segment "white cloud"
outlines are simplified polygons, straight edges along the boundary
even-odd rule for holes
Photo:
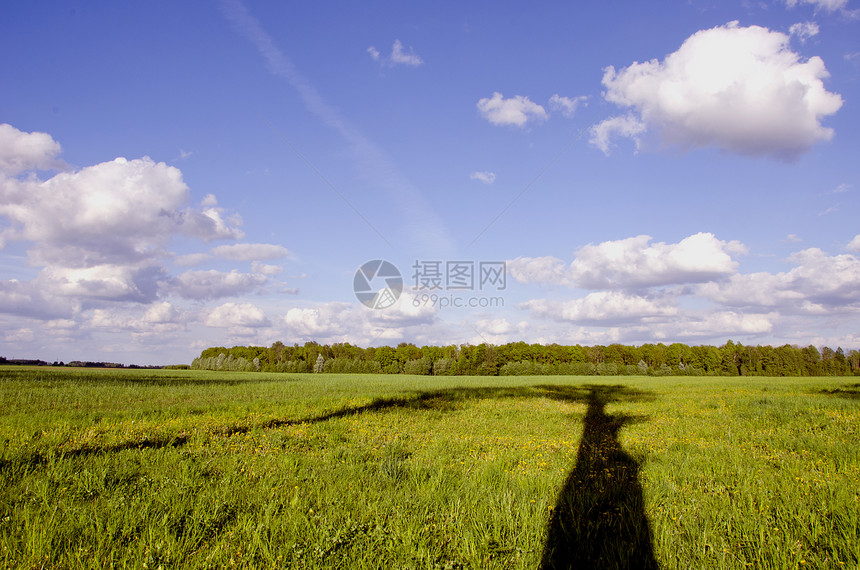
[[[206,300],[224,297],[237,296],[250,293],[262,286],[267,282],[266,276],[258,274],[239,273],[235,269],[227,273],[214,270],[196,270],[186,272],[180,275],[174,280],[173,287],[175,293],[183,298],[199,300]]]
[[[186,234],[206,240],[241,237],[241,232],[225,222],[216,208],[199,211],[185,207],[189,192],[178,169],[146,158],[131,160],[119,159],[85,168],[75,172],[63,172],[43,182],[37,179],[17,180],[0,178],[0,187],[4,200],[0,204],[0,213],[13,223],[4,233],[7,240],[31,241],[30,257],[38,265],[55,263],[73,267],[81,267],[109,263],[134,263],[165,255],[164,249],[175,234]]]
[[[288,256],[290,252],[284,247],[280,245],[268,244],[255,244],[243,243],[241,244],[224,245],[214,248],[212,251],[214,255],[223,259],[244,261],[254,261],[278,259]]]
[[[804,22],[796,23],[790,26],[789,33],[792,37],[796,37],[803,43],[805,43],[807,39],[813,37],[819,33],[819,26],[814,22]]]
[[[677,307],[659,299],[651,299],[637,295],[629,295],[616,291],[600,291],[591,293],[583,298],[560,302],[540,300],[529,301],[522,304],[522,308],[528,309],[535,317],[567,322],[607,326],[641,321],[650,317],[669,318],[679,313]]]
[[[56,158],[61,153],[61,147],[49,134],[40,132],[23,132],[8,124],[2,123],[0,127],[0,173],[12,175],[29,170],[48,170],[64,168],[64,163]]]
[[[860,253],[860,234],[858,234],[847,244],[846,248],[850,251],[852,251]]]
[[[726,305],[735,307],[777,309],[784,313],[800,313],[823,314],[860,310],[860,259],[850,254],[829,256],[817,248],[809,248],[793,254],[787,259],[795,265],[791,270],[774,274],[763,272],[747,274],[737,274],[722,282],[707,283],[700,286],[700,295]]]
[[[21,342],[26,343],[31,342],[36,338],[31,328],[18,328],[18,329],[6,331],[4,335],[4,340],[8,342]]]
[[[567,285],[571,283],[571,279],[564,261],[551,256],[533,258],[520,257],[506,261],[506,270],[509,276],[519,283],[544,283],[560,285]]]
[[[256,328],[269,326],[271,323],[262,310],[256,306],[250,303],[242,303],[240,304],[229,302],[221,305],[211,310],[204,321],[207,326],[214,327],[239,327]]]
[[[640,145],[640,136],[646,132],[647,128],[646,124],[633,115],[629,114],[624,116],[616,116],[605,120],[592,127],[589,131],[591,135],[589,143],[601,150],[605,154],[609,155],[612,147],[611,141],[614,136],[620,136],[633,139],[637,151]]]
[[[588,96],[579,96],[572,98],[568,98],[554,93],[549,100],[549,106],[552,110],[561,112],[563,116],[570,118],[573,117],[577,109],[581,105],[586,105],[588,100]]]
[[[789,8],[793,8],[798,4],[806,4],[814,6],[817,12],[820,9],[830,13],[839,10],[844,10],[849,0],[786,0],[786,3]]]
[[[158,324],[177,323],[181,320],[181,314],[170,302],[164,301],[159,303],[154,304],[147,309],[142,320],[149,323]]]
[[[181,267],[192,267],[200,265],[213,257],[209,254],[203,253],[193,253],[178,256],[173,259],[174,265]]]
[[[790,242],[791,243],[798,243],[804,241],[800,237],[795,234],[791,233],[793,234],[788,234],[786,237],[786,241]]]
[[[519,258],[507,261],[507,271],[514,280],[523,283],[543,283],[574,286],[589,289],[637,289],[678,284],[699,283],[721,278],[734,274],[738,263],[732,259],[732,254],[746,253],[746,248],[736,240],[728,242],[717,239],[712,233],[698,233],[683,239],[678,244],[651,243],[651,236],[644,235],[618,240],[586,245],[576,251],[574,261],[566,268],[563,261],[555,257]]]
[[[732,311],[716,311],[699,317],[687,315],[683,320],[660,327],[664,338],[694,338],[699,337],[722,338],[728,338],[739,335],[758,335],[771,332],[774,326],[773,321],[779,316],[775,313],[760,314],[752,313],[740,313]]]
[[[841,183],[830,193],[835,194],[844,193],[850,190],[851,186],[850,184],[845,183]]]
[[[72,317],[81,309],[79,300],[54,295],[42,282],[43,278],[24,282],[16,280],[0,281],[0,314],[11,314],[41,319],[52,319],[60,317]]]
[[[251,291],[267,282],[265,275],[209,272],[189,272],[175,279],[162,264],[174,255],[168,249],[175,237],[181,235],[207,240],[242,238],[237,219],[226,219],[214,196],[207,194],[199,208],[188,206],[190,192],[177,168],[146,158],[130,160],[122,158],[40,179],[38,171],[63,165],[56,158],[61,146],[45,133],[25,133],[5,124],[0,131],[0,217],[6,218],[0,244],[11,241],[26,242],[29,263],[40,268],[36,278],[29,281],[0,281],[0,312],[43,320],[88,320],[92,324],[142,335],[181,329],[178,310],[162,298],[172,292],[192,299],[206,299]],[[238,258],[252,254],[267,258],[287,251],[283,247],[244,243],[237,248],[221,250],[225,257]],[[208,254],[193,254],[174,258],[176,265],[194,265],[212,257]],[[150,305],[142,318],[138,315],[140,304]]]
[[[576,256],[570,267],[571,278],[581,287],[592,289],[611,288],[637,288],[676,284],[705,282],[727,276],[735,272],[737,265],[730,253],[742,253],[746,249],[737,242],[725,242],[708,233],[699,233],[688,237],[675,244],[667,244],[663,242],[650,243],[651,237],[646,235],[585,246],[576,251]]]
[[[487,171],[477,171],[470,173],[469,178],[472,180],[477,180],[485,184],[493,184],[496,178],[495,173]]]
[[[478,101],[477,107],[481,116],[494,125],[510,125],[524,127],[529,120],[545,120],[548,116],[544,108],[538,104],[533,102],[527,97],[519,95],[505,100],[501,93],[495,91],[492,98],[483,98]]]
[[[94,309],[90,314],[88,325],[89,332],[98,329],[106,329],[114,331],[130,331],[137,338],[174,333],[185,329],[186,316],[169,302],[162,302],[152,305],[140,316],[139,309],[119,306],[108,309]]]
[[[283,267],[276,265],[265,264],[255,261],[252,264],[252,271],[263,275],[270,276],[276,275],[283,272]]]
[[[497,318],[495,319],[479,319],[474,323],[474,327],[482,334],[491,335],[495,337],[508,334],[514,331],[514,328],[506,318]]]
[[[163,268],[153,265],[139,267],[128,265],[101,264],[88,267],[76,267],[72,268],[55,265],[43,269],[37,281],[42,290],[51,292],[52,294],[77,299],[113,301],[151,302],[156,299],[160,282],[166,278],[166,273]]]
[[[284,316],[283,323],[290,338],[311,339],[321,342],[348,342],[369,345],[378,341],[393,340],[400,340],[408,336],[414,337],[426,334],[436,325],[436,310],[432,305],[418,302],[413,294],[404,291],[397,303],[386,309],[374,310],[357,303],[329,302],[306,307],[291,308]],[[440,337],[430,342],[442,342]]]
[[[411,46],[407,51],[400,40],[396,39],[392,45],[392,49],[389,56],[384,57],[378,49],[373,46],[369,46],[366,50],[372,59],[378,62],[382,65],[393,67],[393,66],[402,65],[413,67],[421,66],[424,62],[422,58],[416,54]]]
[[[807,151],[815,144],[833,138],[833,129],[821,126],[822,119],[837,112],[842,104],[842,97],[826,90],[822,81],[828,74],[823,61],[816,56],[804,61],[788,47],[790,36],[758,26],[742,27],[732,23],[695,33],[663,61],[638,62],[618,71],[612,66],[606,67],[603,79],[606,100],[633,111],[638,119],[650,129],[654,129],[664,143],[685,148],[712,146],[736,153],[755,156],[769,155],[783,159],[792,159]],[[604,150],[608,148],[608,139],[595,136],[592,143]]]
[[[390,59],[392,65],[420,66],[424,63],[422,59],[414,53],[412,48],[410,47],[408,51],[404,49],[402,44],[399,39],[396,39],[392,47],[392,51]]]
[[[357,332],[348,328],[347,323],[355,320],[354,315],[355,306],[348,303],[331,302],[308,308],[291,308],[284,317],[284,322],[290,332],[300,338],[329,338],[348,331],[352,333]]]

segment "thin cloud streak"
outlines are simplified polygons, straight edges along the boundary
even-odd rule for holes
[[[275,44],[272,38],[264,31],[259,22],[239,0],[223,0],[222,5],[224,16],[237,26],[238,31],[256,47],[265,60],[269,72],[285,79],[297,90],[307,109],[328,126],[336,131],[349,145],[355,156],[357,166],[363,171],[367,178],[373,180],[388,191],[393,202],[401,212],[401,219],[408,221],[404,230],[409,232],[411,246],[423,252],[451,251],[453,242],[445,225],[421,193],[399,172],[385,152],[342,117],[338,110],[328,104],[312,84],[298,71],[290,60]]]

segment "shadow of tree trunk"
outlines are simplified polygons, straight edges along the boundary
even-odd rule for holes
[[[645,513],[642,489],[638,479],[639,464],[622,449],[618,441],[618,432],[623,425],[640,418],[605,414],[606,403],[614,400],[618,386],[592,386],[588,395],[584,429],[578,452],[575,468],[570,472],[560,493],[548,524],[548,532],[541,563],[541,570],[576,568],[595,569],[623,568],[657,569],[658,565],[654,554],[650,524]]]

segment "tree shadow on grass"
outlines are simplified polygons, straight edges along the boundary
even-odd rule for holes
[[[641,399],[647,395],[619,386],[590,386],[587,401],[588,405],[583,432],[574,469],[570,472],[560,493],[550,519],[541,565],[541,570],[577,568],[599,569],[620,568],[657,569],[649,520],[645,514],[642,488],[638,478],[639,464],[623,450],[618,440],[618,432],[624,424],[644,420],[642,417],[606,414],[605,406],[612,401]]]
[[[518,398],[545,398],[573,403],[585,403],[587,407],[576,463],[559,494],[548,524],[546,541],[541,560],[541,570],[577,568],[592,569],[632,569],[655,570],[659,568],[654,552],[651,527],[645,509],[638,462],[623,449],[618,440],[618,432],[626,424],[648,420],[644,416],[608,415],[605,410],[607,404],[614,402],[652,400],[654,394],[616,385],[587,385],[581,386],[535,385],[523,387],[501,388],[492,387],[458,388],[418,392],[410,396],[378,399],[364,406],[348,407],[302,420],[276,421],[273,425],[320,422],[357,414],[379,412],[395,409],[435,410],[450,411],[458,408],[467,400]]]
[[[838,388],[832,389],[824,389],[820,391],[820,393],[848,399],[860,399],[860,383],[853,384],[847,384]]]
[[[567,568],[631,568],[658,569],[653,550],[650,524],[645,513],[642,489],[638,480],[639,464],[619,446],[618,433],[624,424],[644,420],[641,416],[609,415],[604,411],[607,403],[621,401],[639,401],[653,399],[653,394],[617,385],[586,385],[576,386],[543,384],[517,387],[464,387],[414,392],[403,396],[376,399],[362,406],[348,406],[314,416],[294,419],[273,419],[258,423],[217,427],[211,431],[212,435],[227,436],[283,426],[315,423],[368,413],[380,413],[400,409],[450,412],[460,408],[470,401],[486,399],[546,399],[587,405],[583,431],[575,467],[568,475],[549,520],[541,566],[543,570]],[[62,456],[70,457],[141,448],[181,447],[189,440],[185,436],[131,442],[105,447],[88,447],[60,452]],[[10,461],[1,461],[0,472],[12,466]],[[39,464],[47,458],[34,456]]]

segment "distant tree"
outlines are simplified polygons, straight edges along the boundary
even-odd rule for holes
[[[313,369],[313,373],[320,373],[324,372],[326,360],[321,352],[317,357]]]

